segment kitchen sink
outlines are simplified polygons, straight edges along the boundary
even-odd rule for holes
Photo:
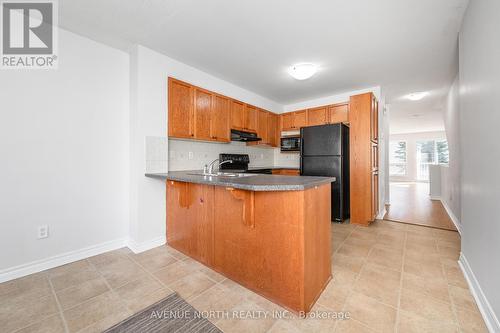
[[[242,173],[238,173],[222,172],[218,172],[211,174],[204,174],[203,172],[199,172],[197,173],[189,173],[189,175],[207,176],[212,177],[224,177],[239,178],[244,177],[255,176],[258,174]]]

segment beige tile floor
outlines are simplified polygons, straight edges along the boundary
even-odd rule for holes
[[[279,319],[272,316],[258,319],[210,318],[223,332],[487,332],[484,324],[457,263],[460,250],[460,238],[455,232],[383,221],[379,221],[367,228],[335,224],[332,229],[332,266],[333,278],[313,308],[313,313],[331,317],[326,319],[309,317],[305,319],[294,316]],[[15,280],[0,284],[0,332],[99,332],[175,291],[200,311],[228,311],[233,314],[264,313],[281,313],[282,308],[233,282],[169,247],[164,246],[136,255],[125,248]],[[350,319],[336,320],[331,316],[338,312],[349,313]]]

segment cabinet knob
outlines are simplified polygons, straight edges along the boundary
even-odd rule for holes
[[[202,205],[204,203],[204,199],[202,198],[199,199],[199,200]]]

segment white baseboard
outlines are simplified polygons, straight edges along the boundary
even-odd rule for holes
[[[490,333],[500,332],[500,322],[493,310],[490,304],[482,290],[468,262],[463,253],[461,253],[459,260],[459,265],[467,281],[470,290],[477,304],[481,314]]]
[[[119,239],[107,242],[76,250],[68,252],[58,255],[17,266],[5,269],[0,271],[0,283],[4,282],[49,269],[73,262],[80,260],[106,252],[118,249],[127,246],[127,239]]]
[[[447,213],[454,224],[460,235],[462,234],[461,225],[460,221],[459,220],[454,214],[450,208],[444,200],[440,199],[441,202]]]
[[[160,236],[153,239],[143,242],[139,243],[132,239],[128,239],[128,248],[137,254],[165,244],[166,244],[166,236]]]
[[[432,200],[436,200],[441,201],[442,200],[441,196],[430,196],[431,201]]]

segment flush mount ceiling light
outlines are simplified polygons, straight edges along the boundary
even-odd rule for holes
[[[304,80],[309,78],[313,76],[317,71],[317,66],[311,63],[299,63],[301,64],[296,64],[291,67],[288,72],[293,77],[298,80]]]
[[[408,95],[407,96],[408,99],[413,101],[417,101],[422,99],[423,98],[428,95],[428,92],[415,92],[417,93],[412,93]]]

